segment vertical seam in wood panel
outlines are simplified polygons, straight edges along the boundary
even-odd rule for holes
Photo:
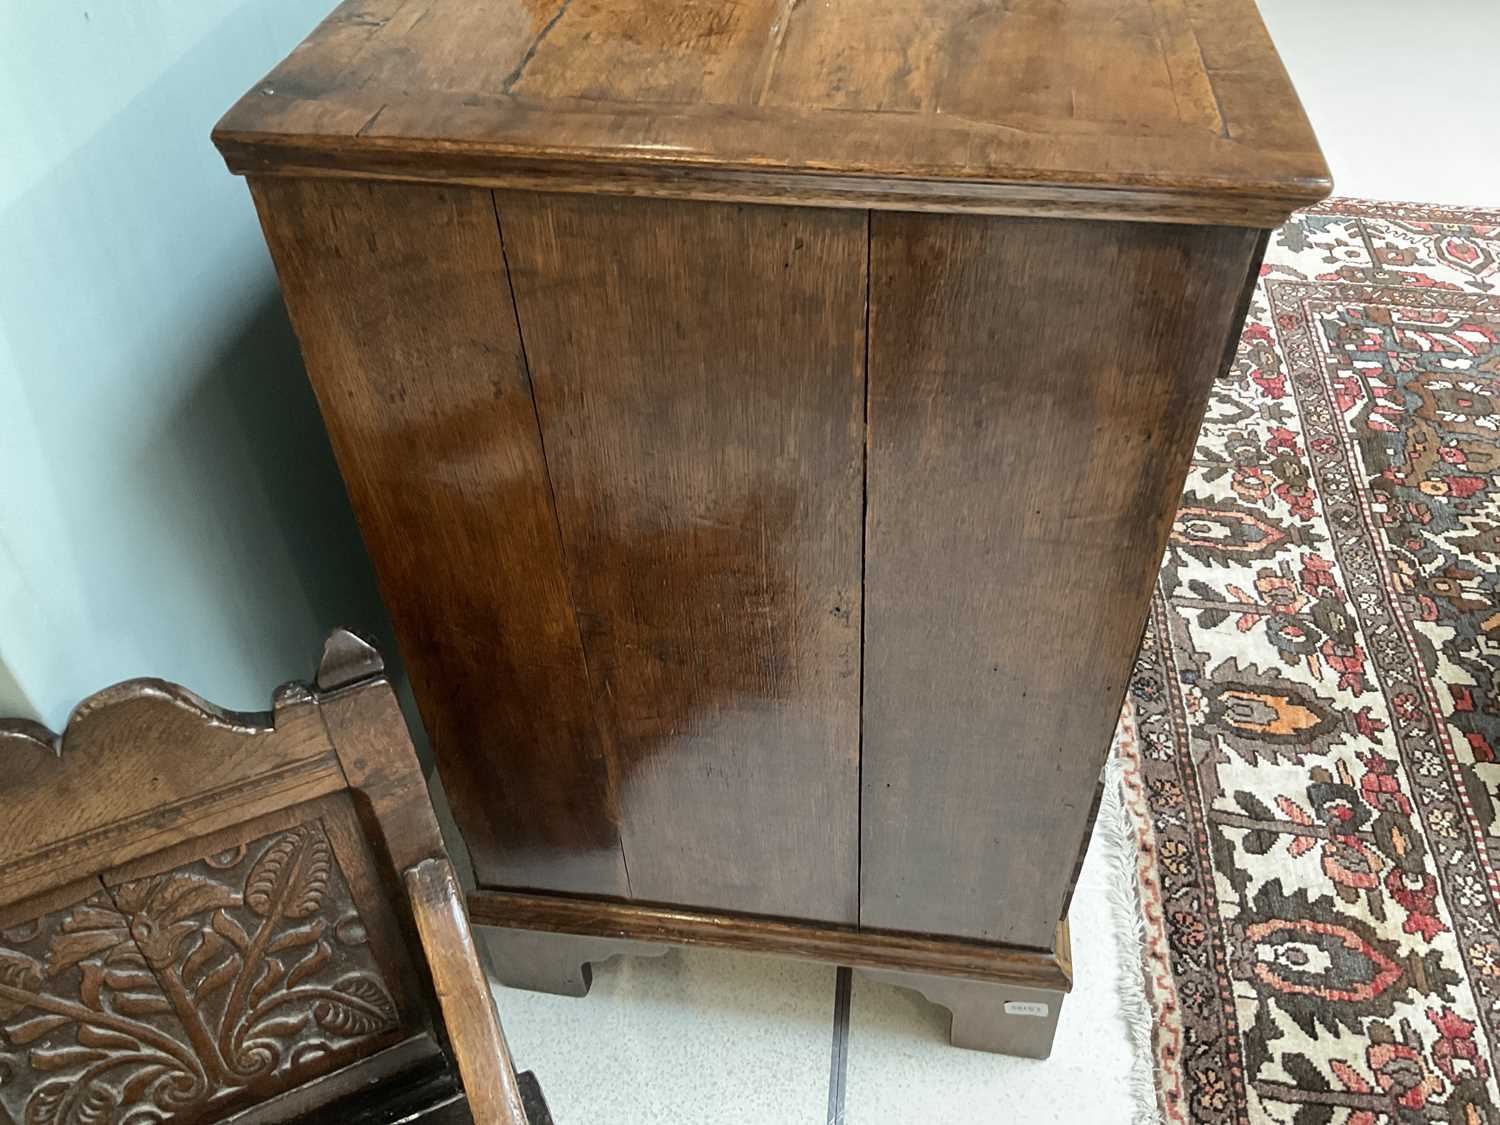
[[[548,494],[563,572],[562,578],[569,608],[572,613],[584,674],[590,697],[590,708],[594,717],[596,737],[600,740],[603,753],[610,811],[614,815],[616,842],[626,883],[626,897],[633,897],[627,854],[618,810],[616,768],[614,756],[605,743],[605,730],[599,716],[597,694],[573,594],[566,548],[535,387],[504,237],[497,193],[492,190],[490,194],[507,286],[511,301],[522,365],[531,402]]]
[[[871,301],[873,266],[873,211],[866,210],[866,276],[862,402],[863,428],[862,440],[860,550],[860,602],[859,673],[856,780],[856,926],[862,925],[863,858],[863,792],[865,660],[868,605],[866,594],[866,564],[868,547],[869,491],[870,407]]]

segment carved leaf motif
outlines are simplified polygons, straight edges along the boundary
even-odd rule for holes
[[[139,1070],[127,1080],[121,1091],[121,1102],[126,1105],[132,1105],[142,1101],[151,1084],[168,1070],[165,1066],[152,1065]]]
[[[270,1090],[296,1082],[307,1067],[354,1049],[354,1042],[396,1027],[399,1013],[372,954],[363,946],[360,916],[321,825],[311,823],[249,843],[218,865],[201,859],[162,874],[130,881],[40,920],[17,942],[0,945],[0,1045],[18,1049],[5,1060],[14,1070],[0,1086],[0,1118],[35,1125],[119,1125],[199,1119],[216,1101],[258,1082]],[[66,1016],[34,1010],[31,999],[45,994],[70,1005]]]
[[[146,966],[147,962],[141,951],[133,943],[121,943],[110,949],[104,956],[104,961],[106,965],[124,964],[129,965]]]
[[[252,1007],[259,1003],[280,981],[285,972],[283,964],[277,959],[269,956],[263,963],[261,973],[249,995],[249,1002]]]
[[[13,950],[0,949],[0,985],[26,992],[35,993],[41,989],[44,977],[41,964],[31,957]],[[0,995],[0,1019],[8,1019],[18,1014],[28,1006],[27,1000],[9,995]]]
[[[292,988],[319,969],[331,959],[332,949],[326,941],[319,940],[315,948],[292,968],[287,979],[287,988]]]
[[[30,1052],[29,1059],[31,1066],[37,1070],[50,1071],[62,1069],[72,1066],[83,1066],[106,1057],[106,1051],[77,1047],[52,1048],[36,1048]]]
[[[46,959],[46,973],[51,977],[68,970],[87,958],[104,952],[108,961],[123,955],[139,958],[129,935],[127,919],[112,907],[102,892],[68,911],[50,942]]]
[[[170,1004],[162,995],[140,992],[116,994],[114,1001],[116,1009],[123,1014],[132,1016],[158,1014],[173,1011]]]
[[[54,1030],[70,1022],[67,1017],[48,1014],[35,1017],[8,1029],[7,1035],[11,1043],[17,1046],[26,1046]]]
[[[116,929],[123,929],[126,923],[124,917],[110,905],[100,905],[104,900],[103,894],[96,894],[93,898],[72,908],[63,920],[60,928],[64,933]]]
[[[330,1053],[330,1044],[326,1041],[301,1042],[293,1051],[291,1058],[293,1066],[302,1066],[316,1064]]]
[[[205,975],[199,983],[196,990],[199,1002],[229,984],[237,975],[240,969],[241,959],[235,954]]]
[[[87,958],[122,944],[129,944],[128,933],[123,924],[117,928],[76,932],[59,932],[53,939],[47,958],[48,976],[54,976],[75,966]]]
[[[86,1006],[97,1011],[101,1009],[101,990],[103,982],[104,968],[97,962],[86,962],[82,968],[79,995]],[[148,985],[154,983],[154,979],[148,975],[145,980]]]
[[[132,1036],[110,1029],[91,1024],[80,1024],[77,1034],[78,1043],[83,1046],[111,1050],[121,1050],[130,1051],[139,1048],[139,1043]]]
[[[113,890],[117,907],[128,917],[130,938],[152,967],[161,968],[174,960],[185,940],[198,929],[192,917],[209,910],[237,904],[237,896],[227,888],[196,873],[178,872],[123,883]]]
[[[39,922],[33,921],[0,930],[0,942],[16,945],[22,944],[34,938],[39,931]]]
[[[365,975],[352,975],[341,979],[333,987],[341,996],[321,999],[314,1005],[313,1014],[318,1024],[326,1030],[345,1037],[364,1036],[395,1026],[396,1014],[393,1004],[381,986]]]
[[[295,1015],[265,1020],[253,1029],[252,1035],[258,1037],[285,1038],[300,1032],[308,1023],[309,1017],[306,1012]]]
[[[68,1081],[60,1079],[45,1083],[34,1090],[26,1103],[25,1116],[26,1125],[54,1125],[58,1120],[66,1098],[72,1087]]]
[[[185,982],[195,985],[213,959],[228,948],[228,943],[214,929],[203,929],[200,934],[200,942],[183,962],[182,975]]]
[[[156,979],[151,973],[138,969],[107,969],[103,970],[102,981],[112,989],[121,990],[155,987]]]
[[[179,874],[174,876],[151,897],[150,909],[164,919],[178,921],[210,910],[239,905],[239,896],[227,887],[198,875]]]
[[[276,915],[290,919],[308,917],[318,910],[329,887],[332,869],[331,849],[324,837],[299,831],[287,833],[273,841],[256,862],[247,881],[244,900],[261,918]]]
[[[106,1085],[96,1084],[87,1088],[77,1102],[72,1114],[72,1120],[79,1125],[107,1125],[114,1120],[114,1112],[118,1104],[115,1093]]]
[[[242,952],[250,945],[251,939],[240,924],[230,915],[223,910],[219,910],[213,916],[211,924],[214,931],[234,945]]]
[[[274,953],[312,944],[321,938],[326,927],[325,919],[317,918],[307,925],[285,931],[269,944],[266,951]]]

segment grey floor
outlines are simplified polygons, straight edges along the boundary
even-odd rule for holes
[[[732,1125],[843,1122],[853,1125],[1124,1123],[1131,1120],[1130,1072],[1133,1058],[1117,996],[1116,934],[1106,895],[1108,872],[1097,847],[1086,862],[1072,913],[1077,986],[1064,1007],[1053,1057],[1042,1063],[951,1049],[946,1043],[946,1013],[911,992],[839,976],[832,967],[713,952],[675,952],[662,959],[622,959],[597,967],[592,995],[580,1000],[496,989],[517,1063],[538,1072],[559,1125]],[[1500,72],[1492,48],[1500,35],[1498,0],[1261,0],[1262,11],[1318,131],[1341,195],[1500,207]],[[846,988],[847,1036],[839,1039],[840,987]]]

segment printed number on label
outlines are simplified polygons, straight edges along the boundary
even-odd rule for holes
[[[1004,1012],[1008,1015],[1018,1015],[1045,1018],[1049,1013],[1049,1008],[1047,1004],[1038,1002],[1010,1001],[1004,1005]]]

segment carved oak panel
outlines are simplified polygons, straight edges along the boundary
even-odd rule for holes
[[[248,1100],[269,1096],[386,1044],[400,1025],[393,988],[367,943],[365,927],[322,823],[313,820],[152,876],[104,886],[76,903],[0,933],[0,1115],[28,1125],[138,1125],[203,1121]]]

